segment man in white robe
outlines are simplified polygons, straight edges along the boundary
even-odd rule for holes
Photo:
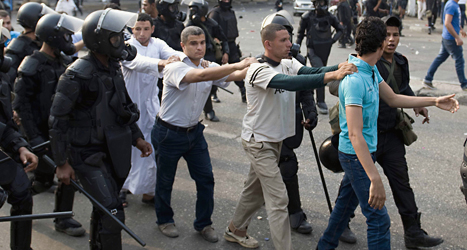
[[[152,19],[148,14],[139,14],[131,39],[127,42],[136,47],[138,53],[136,57],[133,61],[122,61],[122,68],[125,81],[128,92],[133,102],[137,104],[140,111],[140,118],[137,122],[145,138],[150,138],[152,128],[154,124],[156,115],[159,112],[160,104],[158,97],[159,88],[157,86],[158,79],[162,76],[162,70],[166,64],[174,60],[179,60],[178,55],[183,55],[183,53],[176,51],[171,48],[162,40],[156,38],[152,38],[151,35],[154,30]],[[144,194],[142,199],[143,203],[154,204],[154,198],[156,179],[156,165],[153,153],[150,157],[141,158],[139,150],[132,150],[132,166],[129,174],[123,186],[121,195],[124,198],[127,190],[134,194]],[[124,199],[124,206],[128,204]]]

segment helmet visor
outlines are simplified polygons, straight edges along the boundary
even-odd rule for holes
[[[57,13],[56,11],[46,5],[47,4],[41,3],[42,9],[41,14],[44,15],[53,13]]]
[[[0,43],[4,43],[5,42],[9,39],[11,38],[10,32],[4,27],[3,26],[3,19],[0,19],[1,34],[0,39]]]
[[[79,31],[81,28],[84,22],[84,20],[71,16],[65,14],[61,14],[61,16],[57,24],[57,27],[60,28],[60,27],[65,29],[69,31],[74,33]]]
[[[285,10],[283,10],[276,12],[276,15],[280,15],[286,18],[290,23],[290,24],[294,24],[294,20],[292,16],[289,12]]]
[[[202,5],[206,4],[205,3],[205,0],[181,0],[183,1],[179,4],[183,5],[183,4],[185,5],[196,4],[196,3]]]
[[[122,11],[108,8],[102,12],[101,16],[100,16],[96,31],[103,29],[113,32],[121,32],[126,26],[130,27],[134,27],[138,16],[138,14],[125,11]]]

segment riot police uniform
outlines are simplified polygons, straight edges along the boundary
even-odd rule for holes
[[[23,32],[20,36],[10,42],[6,49],[5,56],[12,58],[12,63],[8,73],[11,83],[13,84],[17,76],[17,71],[19,66],[25,57],[33,54],[33,52],[40,49],[42,45],[40,41],[31,39],[28,35],[30,33],[34,33],[38,20],[46,13],[45,9],[41,4],[34,2],[30,2],[21,6],[17,14],[17,22],[24,28],[29,30]]]
[[[218,0],[218,5],[213,8],[209,14],[208,17],[216,21],[220,25],[222,29],[225,33],[227,38],[229,50],[230,51],[228,63],[235,63],[240,61],[241,53],[238,46],[235,41],[239,35],[235,13],[232,9],[231,2],[232,0],[228,2],[223,2],[222,0]],[[246,103],[246,96],[244,82],[243,80],[241,81],[236,81],[235,83],[239,88],[241,93],[242,101]]]
[[[229,54],[230,52],[226,36],[220,25],[214,20],[208,17],[207,16],[209,7],[208,2],[201,0],[193,0],[188,4],[190,12],[189,15],[189,20],[186,26],[197,26],[203,29],[205,33],[206,41],[206,52],[204,58],[206,60],[220,64],[222,64],[220,60],[216,60],[216,50],[213,38],[217,38],[221,42],[222,50],[222,54]],[[220,121],[216,116],[212,106],[211,98],[208,97],[204,110],[206,118],[212,121]],[[213,86],[211,90],[211,94],[216,98],[217,87]],[[206,21],[202,21],[202,17],[204,17]]]
[[[306,45],[308,49],[307,55],[310,62],[313,67],[319,67],[326,66],[333,42],[334,43],[343,35],[343,28],[339,23],[338,19],[327,11],[327,5],[322,1],[314,1],[317,10],[307,12],[303,14],[300,21],[296,42],[300,46],[306,34]],[[316,89],[317,97],[317,101],[320,113],[327,113],[327,107],[325,103],[325,97],[324,88]],[[332,35],[331,26],[337,31]]]
[[[179,12],[178,7],[180,1],[176,0],[172,3],[169,3],[165,0],[157,0],[156,5],[159,15],[157,18],[153,19],[155,29],[153,33],[152,32],[152,37],[158,38],[166,42],[172,49],[179,51],[183,51],[180,44],[181,40],[181,33],[185,27],[182,21],[184,21],[183,16],[186,18],[186,14]],[[180,17],[182,20],[178,20]]]
[[[16,97],[13,103],[13,108],[18,114],[21,119],[22,127],[32,147],[48,141],[49,133],[48,121],[52,100],[60,75],[65,72],[67,65],[71,63],[71,59],[59,53],[63,51],[69,54],[74,53],[75,48],[71,40],[71,35],[75,31],[69,30],[64,26],[57,30],[54,29],[61,20],[65,26],[65,20],[71,19],[72,17],[57,14],[49,14],[40,19],[37,25],[36,34],[39,39],[46,41],[45,43],[54,48],[55,58],[41,51],[36,51],[31,55],[26,57],[21,64],[18,70],[18,77],[15,83],[15,91]],[[36,194],[45,191],[53,185],[54,174],[50,171],[50,167],[42,160],[34,173],[34,179],[32,191]],[[55,207],[54,211],[58,212],[63,211],[72,211],[74,196],[74,189],[70,186],[59,185],[55,194]],[[55,227],[57,231],[61,231],[73,236],[82,236],[85,232],[80,223],[71,218],[55,219]],[[51,156],[50,151],[40,152]]]
[[[53,101],[49,123],[53,155],[59,171],[64,167],[71,165],[85,190],[123,222],[125,218],[123,207],[118,195],[128,174],[131,164],[131,145],[135,145],[138,138],[144,137],[136,123],[139,117],[139,111],[128,95],[120,65],[118,59],[132,60],[136,55],[136,49],[130,45],[125,45],[123,38],[123,30],[127,23],[135,24],[137,15],[133,13],[110,9],[94,11],[85,20],[82,29],[84,43],[91,51],[85,56],[72,63],[59,80],[56,93]],[[121,240],[121,229],[115,221],[109,216],[94,207],[91,215],[90,238],[90,249],[108,249],[117,250],[122,249]],[[102,56],[106,56],[108,65],[104,65],[97,57],[96,53]]]
[[[295,135],[284,139],[280,153],[279,166],[284,183],[286,187],[289,199],[288,208],[290,222],[292,229],[304,234],[311,233],[312,229],[311,225],[307,222],[307,218],[301,207],[297,171],[298,173],[298,161],[294,149],[296,149],[301,145],[304,130],[301,122],[305,119],[310,119],[312,130],[317,124],[317,113],[313,95],[313,90],[304,90],[300,91],[296,91],[296,101],[295,110],[296,116],[295,127]],[[288,31],[292,40],[293,26],[293,18],[284,10],[278,12],[266,17],[261,27],[264,27],[271,23],[275,23],[283,25]],[[305,65],[305,59],[301,54],[291,55],[298,60],[301,64]]]
[[[0,145],[3,151],[11,155],[16,159],[20,148],[23,147],[29,148],[28,144],[17,130],[16,123],[12,120],[11,94],[12,88],[7,74],[5,73],[11,64],[3,54],[4,43],[5,39],[0,40],[0,52],[2,73],[0,72],[0,141]],[[0,184],[2,188],[8,192],[8,201],[12,206],[10,212],[11,215],[23,215],[32,213],[32,196],[30,190],[30,182],[22,166],[15,161],[11,160],[5,162],[0,164]],[[10,245],[11,249],[26,250],[30,250],[31,239],[32,221],[17,221],[11,222],[10,231]],[[2,34],[10,34],[5,28],[2,28]],[[2,160],[7,157],[4,153],[0,158]]]

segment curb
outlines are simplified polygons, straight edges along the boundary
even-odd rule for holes
[[[453,92],[452,91],[440,90],[441,89],[431,90],[426,88],[422,88],[414,92],[416,96],[434,97],[438,97],[446,95],[453,94]],[[460,92],[455,92],[456,96],[455,95],[455,99],[457,99],[459,103],[459,105],[467,106],[467,91],[464,91]]]

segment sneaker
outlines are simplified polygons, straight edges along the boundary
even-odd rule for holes
[[[316,106],[319,114],[324,114],[322,115],[328,114],[328,108],[326,104],[327,103],[321,102],[319,102]]]
[[[237,243],[246,248],[251,248],[249,249],[258,248],[259,246],[259,244],[257,240],[252,237],[248,235],[244,236],[245,237],[235,235],[234,233],[230,231],[228,227],[227,227],[225,232],[224,233],[224,239],[230,242],[232,242]]]
[[[158,226],[159,230],[166,236],[171,238],[175,238],[179,236],[179,232],[174,223],[165,223],[167,224],[162,224]]]
[[[203,238],[207,241],[214,243],[218,241],[218,237],[214,229],[210,225],[205,227],[204,227],[202,231],[200,231],[201,234]]]
[[[86,231],[85,230],[79,222],[71,218],[65,218],[63,219],[56,219],[54,223],[55,223],[55,230],[59,232],[62,232],[68,235],[76,237],[82,236],[84,235]]]
[[[216,103],[220,103],[221,102],[219,98],[218,99],[217,94],[212,94],[211,97],[212,102]]]
[[[435,90],[437,88],[430,82],[426,82],[428,81],[423,80],[423,83],[424,87],[431,90]]]
[[[357,239],[354,233],[353,233],[349,227],[346,227],[342,234],[341,235],[339,239],[340,241],[351,244],[355,244],[357,241]]]

